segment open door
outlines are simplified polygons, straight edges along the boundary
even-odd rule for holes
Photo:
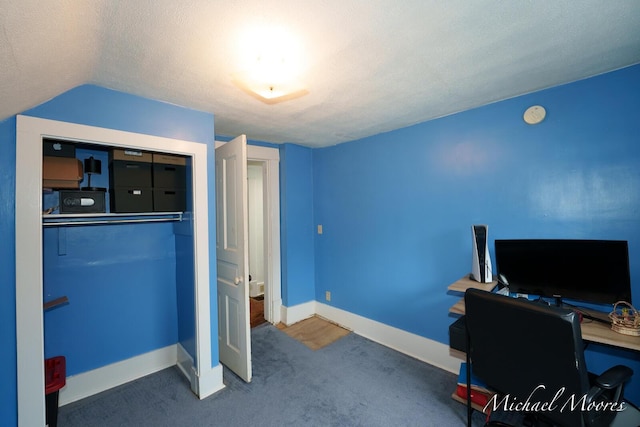
[[[245,381],[250,382],[252,376],[251,359],[248,264],[247,158],[246,136],[242,135],[215,149],[216,177],[216,203],[217,279],[219,330],[218,337],[219,341],[220,361]]]

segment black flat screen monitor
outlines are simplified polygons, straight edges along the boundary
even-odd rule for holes
[[[496,266],[499,274],[504,275],[509,284],[509,292],[538,295],[545,297],[563,298],[603,304],[614,304],[618,301],[625,301],[631,304],[631,290],[627,241],[595,240],[520,239],[522,240],[495,240]]]

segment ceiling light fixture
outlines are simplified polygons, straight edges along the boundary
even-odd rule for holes
[[[253,27],[250,31],[246,31],[239,44],[238,54],[239,72],[233,74],[233,83],[247,93],[268,104],[273,104],[301,97],[309,92],[299,80],[303,68],[302,51],[295,38],[291,34],[280,28]]]
[[[241,74],[237,74],[233,79],[233,83],[250,95],[267,104],[274,104],[301,97],[309,93],[308,90],[300,85],[286,84],[279,83],[275,84],[264,82],[257,82],[244,78]]]

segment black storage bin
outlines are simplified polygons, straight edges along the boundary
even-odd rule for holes
[[[151,212],[153,208],[152,179],[152,153],[128,149],[112,149],[109,153],[109,178],[110,188],[109,192],[110,204],[110,211],[114,213],[136,213]]]
[[[151,163],[120,160],[114,160],[109,164],[110,182],[110,186],[113,187],[137,186],[144,187],[152,187],[152,167]]]
[[[132,213],[151,212],[153,209],[153,198],[152,189],[149,187],[117,187],[110,189],[110,210],[114,213]]]
[[[466,353],[467,349],[467,338],[466,321],[465,316],[462,316],[449,326],[450,344],[450,348]]]
[[[106,212],[105,199],[105,191],[85,191],[61,190],[59,193],[59,207],[60,213],[102,213]]]
[[[111,188],[124,187],[152,187],[152,154],[138,150],[118,149],[114,149],[109,152],[109,174]]]
[[[169,188],[184,189],[186,186],[186,167],[182,165],[157,163],[153,162],[153,188]]]
[[[158,153],[153,153],[153,190],[154,194],[153,209],[156,212],[176,212],[186,210],[186,170],[187,158],[170,154]]]
[[[186,210],[186,190],[171,189],[153,188],[153,211],[158,212],[182,212]]]

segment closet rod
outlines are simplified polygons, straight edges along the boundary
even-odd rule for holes
[[[72,221],[50,222],[45,222],[41,225],[46,226],[63,226],[86,225],[97,225],[114,224],[129,223],[152,222],[162,222],[177,221],[181,221],[181,217],[176,218],[159,218],[137,219],[121,219],[105,220],[83,221]]]

